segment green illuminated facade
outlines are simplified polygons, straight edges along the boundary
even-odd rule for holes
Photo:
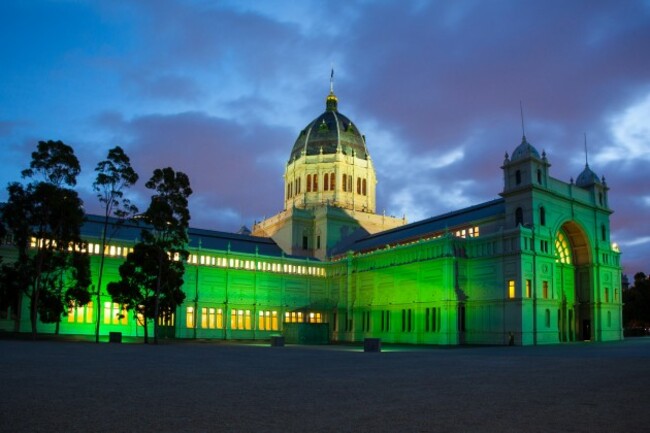
[[[280,333],[309,336],[305,341],[353,342],[378,336],[383,342],[421,344],[504,344],[531,345],[585,340],[602,341],[622,339],[621,271],[619,250],[610,240],[610,214],[607,183],[586,165],[575,181],[566,182],[550,177],[550,160],[524,139],[502,163],[503,188],[498,199],[414,223],[375,214],[375,176],[364,138],[347,118],[339,114],[336,97],[330,92],[325,113],[302,131],[292,151],[285,176],[285,210],[255,226],[252,235],[190,229],[190,256],[185,276],[186,301],[173,316],[164,318],[165,332],[169,337],[248,340],[267,339]],[[128,336],[143,336],[142,328],[135,317],[119,318],[120,307],[103,295],[101,334],[118,331]],[[137,227],[125,226],[107,249],[108,257],[103,281],[118,280],[118,267],[139,234]],[[93,334],[97,304],[73,309],[60,325],[60,333]],[[98,271],[100,219],[89,215],[83,233],[92,256],[95,279]],[[22,303],[20,331],[30,332],[27,301]],[[54,325],[40,324],[40,332],[53,332]],[[12,246],[3,246],[2,254],[11,258]],[[0,326],[10,329],[14,325],[5,320]]]

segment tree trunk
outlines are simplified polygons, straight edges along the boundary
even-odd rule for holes
[[[163,257],[164,251],[163,253],[162,248],[159,253],[158,268],[158,273],[157,277],[155,299],[154,318],[154,344],[158,344],[158,328],[159,306],[161,286],[161,278]]]
[[[104,223],[102,236],[101,249],[100,265],[98,278],[96,299],[97,305],[97,317],[95,333],[95,342],[99,344],[99,340],[101,317],[101,288],[105,259],[106,235],[108,223],[108,208],[105,213]]]
[[[147,321],[147,317],[146,317],[143,312],[144,335],[144,343],[147,344],[148,344],[148,332]]]

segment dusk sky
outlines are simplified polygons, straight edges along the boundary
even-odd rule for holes
[[[3,0],[0,4],[0,202],[7,199],[6,184],[19,178],[39,140],[61,140],[73,147],[83,166],[78,188],[88,212],[98,212],[99,206],[91,188],[95,166],[115,144],[124,147],[142,181],[129,193],[141,209],[147,208],[149,193],[144,186],[153,169],[170,166],[189,175],[194,193],[190,202],[193,227],[231,231],[277,213],[283,206],[283,171],[298,132],[324,110],[332,65],[340,112],[350,118],[365,136],[377,173],[377,210],[414,221],[497,198],[503,187],[502,161],[521,142],[520,100],[523,106],[527,141],[548,155],[551,176],[566,181],[577,177],[585,165],[584,136],[586,132],[590,168],[607,180],[612,218],[612,240],[620,245],[625,273],[650,272],[650,124],[650,1],[369,1],[224,1],[190,0],[33,1]]]

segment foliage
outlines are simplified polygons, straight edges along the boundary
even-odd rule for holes
[[[117,146],[109,150],[106,160],[99,162],[95,169],[97,176],[92,188],[97,194],[98,200],[103,205],[104,216],[101,245],[100,267],[99,271],[96,295],[97,306],[101,306],[101,295],[103,271],[105,263],[105,247],[107,242],[125,221],[136,215],[138,211],[137,207],[124,197],[124,190],[137,182],[139,176],[131,166],[129,158],[121,147]],[[101,308],[97,308],[95,336],[96,342],[99,342],[99,334],[101,319]],[[116,218],[110,225],[113,230],[109,236],[109,217]]]
[[[183,172],[175,172],[172,168],[155,169],[150,180],[146,183],[146,187],[154,191],[148,208],[140,217],[145,226],[142,231],[142,241],[137,244],[119,269],[121,280],[108,285],[108,290],[114,301],[125,305],[128,310],[132,310],[141,315],[145,321],[154,320],[154,343],[158,338],[158,325],[161,312],[171,312],[184,301],[185,295],[181,289],[183,283],[184,261],[189,255],[185,248],[188,241],[187,233],[190,217],[188,206],[188,197],[192,194],[189,179]],[[147,328],[145,325],[145,342],[148,342]]]
[[[626,328],[646,328],[650,327],[650,278],[641,272],[634,275],[634,285],[623,292],[623,315],[624,323]]]
[[[75,191],[68,187],[76,185],[76,177],[80,171],[79,163],[71,147],[59,141],[39,141],[36,153],[32,153],[30,168],[23,171],[23,177],[31,178],[31,182],[25,186],[16,182],[8,186],[9,199],[2,212],[3,223],[11,233],[18,250],[17,262],[2,267],[2,281],[13,279],[10,290],[20,286],[30,301],[30,315],[33,337],[37,336],[37,316],[44,322],[59,322],[62,315],[71,304],[83,305],[89,301],[88,287],[90,283],[89,262],[87,254],[81,252],[80,228],[84,219],[83,204]]]

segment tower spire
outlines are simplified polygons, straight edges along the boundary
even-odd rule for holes
[[[526,139],[525,134],[524,121],[524,117],[522,101],[520,99],[520,112],[521,118],[522,136],[522,141],[525,141]]]
[[[330,81],[330,91],[326,99],[326,110],[329,111],[337,111],[338,104],[338,100],[336,96],[333,91],[334,71],[333,67],[331,68]]]

